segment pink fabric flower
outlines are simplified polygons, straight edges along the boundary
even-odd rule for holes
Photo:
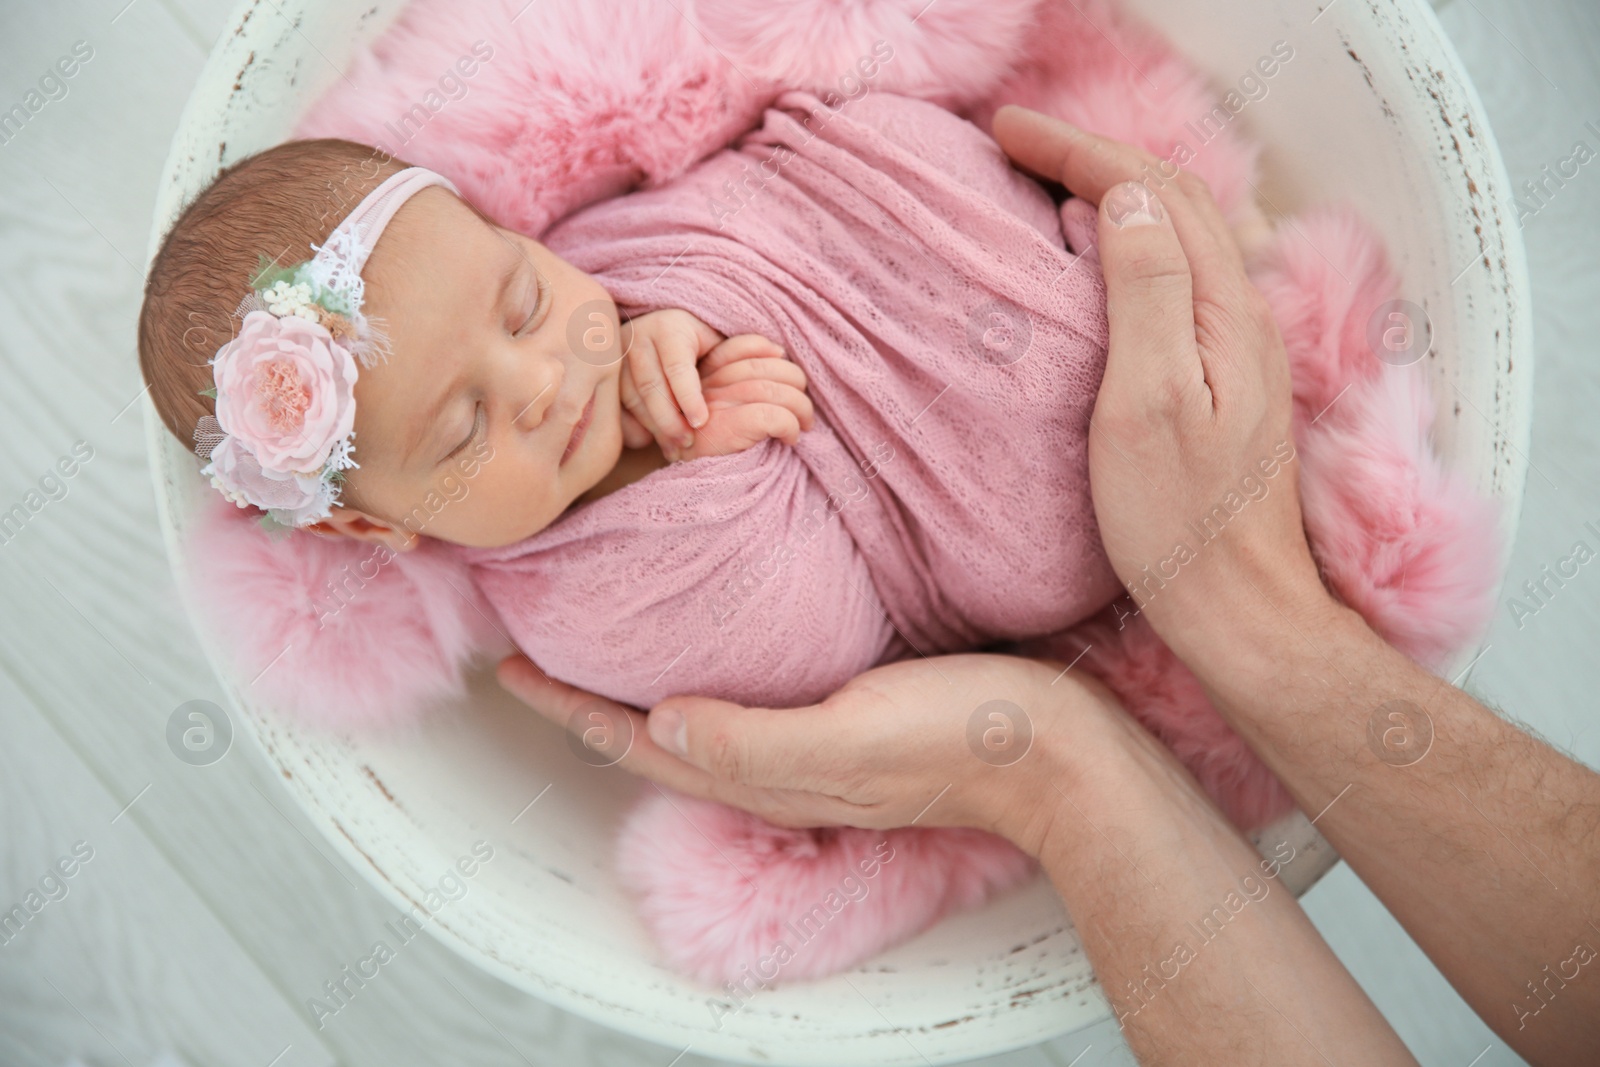
[[[244,318],[239,335],[222,347],[213,361],[217,423],[235,444],[253,456],[262,473],[282,479],[287,474],[320,475],[336,445],[352,434],[355,408],[353,390],[358,374],[354,358],[321,324],[297,316],[277,317],[265,311],[253,311]]]
[[[209,464],[202,471],[225,497],[240,507],[251,506],[278,513],[288,526],[323,520],[329,515],[334,496],[333,486],[322,476],[264,470],[236,437],[226,436],[211,452]]]

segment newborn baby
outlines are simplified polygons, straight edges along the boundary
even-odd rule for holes
[[[978,129],[933,104],[887,94],[867,95],[835,113],[806,92],[781,95],[759,128],[666,186],[599,203],[553,227],[542,244],[495,226],[443,186],[409,190],[356,275],[365,288],[345,313],[307,304],[308,274],[249,273],[258,251],[288,263],[351,207],[328,208],[326,191],[364,159],[348,142],[294,142],[226,172],[177,222],[153,265],[140,325],[141,362],[165,424],[183,439],[197,436],[216,485],[243,505],[282,485],[305,490],[273,516],[402,551],[418,532],[458,546],[513,642],[554,677],[641,707],[680,691],[777,706],[814,702],[874,663],[1057,631],[1095,612],[1119,591],[1093,522],[1087,475],[1088,418],[1105,358],[1104,296],[1097,265],[1066,250],[1055,204]],[[288,315],[318,322],[363,358],[323,374],[316,343],[288,361],[255,335]],[[259,440],[314,464],[277,475],[240,443]],[[226,317],[249,288],[259,290],[235,339]],[[1093,212],[1068,213],[1081,252]]]

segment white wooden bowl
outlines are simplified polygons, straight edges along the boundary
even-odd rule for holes
[[[463,898],[445,905],[426,929],[469,960],[520,989],[601,1023],[681,1049],[747,1062],[826,1065],[948,1063],[1037,1042],[1103,1018],[1108,1011],[1059,900],[1042,879],[976,913],[957,916],[845,977],[763,991],[742,1006],[664,971],[608,864],[615,828],[636,784],[620,770],[590,768],[572,757],[561,735],[480,677],[461,716],[409,744],[347,743],[289,728],[224,674],[237,721],[283,772],[283,785],[351,865],[406,912],[481,838],[495,848]],[[1404,278],[1404,296],[1427,311],[1434,332],[1431,355],[1406,373],[1428,373],[1439,408],[1436,447],[1502,503],[1508,545],[1523,486],[1532,366],[1527,273],[1507,177],[1476,93],[1428,6],[1420,0],[1334,0],[1320,10],[1311,0],[1131,0],[1224,87],[1230,87],[1281,39],[1295,56],[1240,118],[1266,145],[1264,194],[1284,213],[1334,198],[1353,202],[1382,232]],[[182,118],[159,194],[150,254],[180,209],[223,165],[288,137],[301,110],[338,76],[334,67],[393,20],[403,0],[253,0],[242,5],[210,56]],[[175,567],[182,567],[181,535],[204,490],[192,455],[168,435],[146,399],[145,420],[167,544]],[[1288,839],[1300,856],[1282,875],[1290,889],[1302,893],[1336,858],[1301,814],[1259,835],[1268,846]]]

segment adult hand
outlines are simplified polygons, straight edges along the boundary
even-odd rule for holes
[[[1562,980],[1559,996],[1527,978],[1592,959],[1600,868],[1593,813],[1600,811],[1600,777],[1406,659],[1322,590],[1301,527],[1293,461],[1259,467],[1291,439],[1287,361],[1280,340],[1203,183],[1184,174],[1162,181],[1164,164],[1136,149],[1100,139],[1037,113],[1007,106],[994,117],[995,136],[1013,160],[1099,204],[1098,245],[1108,288],[1110,339],[1107,370],[1092,421],[1091,480],[1097,517],[1113,564],[1157,631],[1202,680],[1218,709],[1286,785],[1320,830],[1489,1025],[1527,1060],[1543,1063],[1590,1063],[1600,1042],[1600,984]]]
[[[506,658],[497,671],[502,686],[553,721],[581,735],[598,713],[623,751],[604,753],[624,768],[691,795],[731,804],[786,826],[845,825],[876,829],[908,825],[976,827],[998,833],[1037,857],[1044,844],[1056,791],[1078,767],[1092,767],[1100,743],[1117,743],[1131,723],[1102,686],[1078,672],[1063,676],[1061,664],[1002,655],[970,654],[896,662],[867,671],[817,705],[791,709],[753,708],[705,697],[673,696],[644,714],[547,677],[522,655]]]
[[[1224,1062],[1238,1052],[1246,1024],[1250,1045],[1273,1063],[1311,1062],[1308,1049],[1346,1063],[1415,1063],[1288,893],[1271,889],[1292,848],[1264,861],[1208,800],[1173,756],[1118,708],[1102,688],[1054,664],[1017,657],[973,654],[903,661],[867,671],[817,706],[789,710],[749,708],[706,698],[672,697],[656,705],[648,717],[546,678],[519,655],[501,662],[500,683],[546,716],[582,734],[599,714],[621,766],[700,797],[731,803],[783,825],[969,826],[1000,833],[1040,860],[1066,904],[1131,1046],[1143,1063]],[[1191,952],[1191,916],[1240,911],[1250,904],[1206,955],[1208,963],[1179,982],[1154,977],[1152,967],[1174,979]],[[983,745],[982,734],[1008,726],[1013,751]],[[1017,711],[990,720],[983,708],[992,700],[1008,700]]]
[[[1024,108],[1009,104],[994,115],[993,136],[1015,163],[1099,205],[1098,246],[1108,293],[1109,349],[1105,375],[1092,417],[1089,447],[1091,488],[1099,528],[1117,575],[1158,632],[1186,661],[1208,658],[1207,637],[1233,635],[1246,616],[1259,616],[1263,597],[1287,616],[1333,607],[1318,578],[1302,529],[1291,426],[1290,377],[1284,348],[1267,304],[1249,280],[1236,241],[1204,182],[1184,171],[1163,179],[1171,167],[1139,148],[1104,139]]]

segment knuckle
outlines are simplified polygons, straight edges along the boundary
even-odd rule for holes
[[[1246,321],[1257,333],[1270,334],[1276,331],[1277,327],[1276,319],[1271,306],[1263,294],[1252,285],[1245,285],[1241,305]]]
[[[1146,392],[1147,411],[1157,417],[1169,418],[1187,409],[1190,401],[1190,393],[1184,383],[1170,375],[1164,375],[1156,380]]]
[[[1109,142],[1096,138],[1091,139],[1075,139],[1067,144],[1064,159],[1066,168],[1070,173],[1086,166],[1098,165],[1102,167],[1110,167],[1124,162],[1124,154]]]
[[[1130,285],[1143,289],[1166,289],[1189,284],[1189,266],[1181,252],[1166,248],[1145,248],[1134,251],[1125,258],[1120,272],[1121,280]]]
[[[1220,332],[1238,342],[1258,342],[1273,335],[1276,330],[1276,323],[1269,304],[1253,286],[1240,286],[1237,292],[1204,306],[1196,305],[1196,323],[1215,322]]]
[[[1171,376],[1165,375],[1143,381],[1133,388],[1119,390],[1117,396],[1106,403],[1097,404],[1093,417],[1094,424],[1125,451],[1148,441],[1154,427],[1168,424],[1187,407],[1186,395],[1180,383]]]
[[[706,746],[707,769],[717,778],[734,783],[743,783],[748,772],[748,760],[738,737],[724,728],[718,728],[711,734]]]

